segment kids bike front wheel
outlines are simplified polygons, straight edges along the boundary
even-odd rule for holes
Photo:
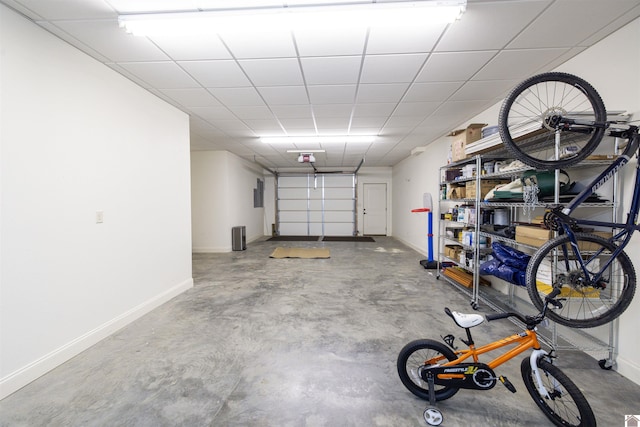
[[[522,82],[512,90],[506,98],[500,110],[498,124],[501,138],[510,153],[519,160],[537,169],[556,169],[576,164],[593,152],[603,137],[605,130],[603,126],[573,125],[568,129],[563,126],[563,119],[597,122],[603,124],[606,120],[606,109],[600,96],[591,85],[579,77],[567,73],[552,72],[536,75]],[[536,138],[529,138],[522,135],[534,133]]]
[[[557,298],[561,300],[562,307],[547,310],[547,316],[557,323],[576,328],[589,328],[605,324],[613,320],[626,310],[634,296],[636,285],[636,275],[632,262],[623,250],[614,260],[610,258],[617,246],[600,236],[586,233],[574,233],[578,248],[574,248],[568,235],[562,235],[547,242],[531,257],[526,272],[526,286],[531,300],[538,309],[542,310],[545,298],[554,288],[560,288],[561,292]]]
[[[400,351],[397,361],[397,368],[400,379],[407,389],[415,395],[425,400],[429,400],[429,385],[423,374],[431,366],[442,364],[457,359],[456,355],[447,346],[437,341],[424,339],[410,342]],[[458,388],[439,385],[434,385],[435,396],[435,400],[439,401],[447,399],[453,396],[458,390]]]
[[[542,358],[538,359],[537,364],[543,385],[547,392],[548,396],[538,389],[538,382],[531,368],[530,358],[525,358],[521,364],[521,372],[525,386],[537,405],[552,423],[557,426],[596,427],[595,417],[589,403],[579,389],[559,368]]]

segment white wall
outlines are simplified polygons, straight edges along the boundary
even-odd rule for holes
[[[192,187],[192,235],[194,252],[227,252],[232,251],[231,228],[235,226],[246,226],[246,233],[248,242],[264,236],[264,208],[254,208],[253,189],[257,187],[257,179],[265,179],[262,168],[256,164],[246,161],[227,151],[196,151],[191,153],[192,171],[191,183]],[[265,199],[271,197],[265,187]]]
[[[626,110],[633,114],[636,121],[640,116],[640,43],[640,19],[638,19],[577,56],[561,66],[556,70],[575,74],[585,79],[593,85],[600,94],[609,110]],[[394,236],[419,251],[426,254],[425,225],[417,219],[418,215],[409,213],[410,208],[420,202],[423,191],[438,195],[440,177],[437,169],[445,163],[450,142],[449,138],[443,137],[430,143],[426,152],[418,156],[405,159],[393,168],[393,216]],[[640,385],[640,345],[635,328],[640,319],[640,296],[636,296],[629,309],[621,316],[618,337],[619,356],[617,360],[617,370],[624,375]],[[624,171],[623,180],[625,184],[622,209],[627,209],[630,205],[634,168],[638,159],[634,159]],[[457,127],[464,128],[470,123],[483,123],[496,124],[500,105],[498,104]],[[640,271],[640,258],[635,254],[640,253],[640,236],[636,235],[626,250],[635,264],[636,270]]]
[[[118,74],[11,11],[0,4],[0,160],[1,164],[0,249],[0,398],[4,397],[135,319],[192,286],[191,263],[188,117]],[[99,210],[104,212],[104,222],[96,225],[96,214]]]

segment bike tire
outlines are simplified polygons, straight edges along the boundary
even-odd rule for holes
[[[607,117],[605,106],[599,94],[588,82],[571,74],[556,72],[550,72],[533,76],[518,84],[506,97],[499,113],[498,124],[500,136],[507,149],[515,158],[532,167],[545,170],[563,168],[578,163],[594,151],[604,136],[605,128],[591,128],[592,132],[588,134],[565,131],[560,132],[560,151],[566,154],[556,160],[555,128],[547,121],[550,117],[561,115],[565,117],[605,122]],[[521,123],[532,123],[539,134],[535,137],[535,144],[518,139],[517,129]],[[586,125],[583,129],[589,129]]]
[[[547,315],[550,319],[560,324],[576,328],[589,328],[605,324],[613,320],[626,310],[633,299],[636,287],[636,275],[632,262],[623,250],[604,273],[600,284],[606,288],[588,286],[584,278],[568,235],[561,235],[543,244],[529,261],[526,272],[526,285],[530,299],[538,309],[542,310],[546,295],[550,293],[554,287],[562,287],[560,297],[563,308],[548,309]],[[592,273],[607,261],[616,247],[612,242],[600,236],[587,233],[574,233],[582,257],[589,272]],[[558,265],[557,269],[552,269],[552,265]]]
[[[404,346],[398,355],[397,364],[397,368],[399,376],[402,382],[409,391],[420,398],[425,400],[429,400],[429,390],[427,382],[423,380],[420,375],[421,369],[427,366],[426,361],[442,356],[449,361],[453,361],[457,358],[453,351],[443,344],[434,340],[424,339],[413,341]],[[441,401],[449,398],[456,394],[459,389],[455,387],[441,386],[435,385],[435,397],[436,401]]]
[[[593,411],[584,395],[574,383],[560,369],[543,358],[537,359],[537,365],[544,385],[551,397],[546,399],[538,390],[537,382],[534,377],[529,358],[524,358],[521,364],[521,374],[527,390],[537,405],[552,423],[557,426],[596,427],[596,421]]]

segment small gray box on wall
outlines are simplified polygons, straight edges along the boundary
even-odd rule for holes
[[[246,226],[237,226],[232,228],[232,250],[237,251],[246,250]]]

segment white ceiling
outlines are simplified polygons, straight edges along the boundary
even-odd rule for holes
[[[191,126],[191,150],[226,150],[274,169],[298,166],[297,155],[286,153],[287,149],[327,149],[315,156],[317,167],[355,168],[364,157],[366,166],[391,166],[408,156],[414,147],[428,144],[502,99],[511,87],[531,74],[551,70],[618,29],[640,16],[640,0],[470,0],[462,19],[452,24],[411,28],[400,22],[397,28],[347,29],[322,33],[307,31],[276,31],[257,35],[224,33],[216,36],[135,37],[118,27],[117,16],[121,13],[165,11],[188,11],[273,4],[313,3],[313,0],[289,2],[265,0],[0,0],[56,35],[189,114]],[[270,145],[259,142],[258,136],[379,134],[379,142],[369,144],[312,146]],[[373,0],[350,0],[354,3]]]

